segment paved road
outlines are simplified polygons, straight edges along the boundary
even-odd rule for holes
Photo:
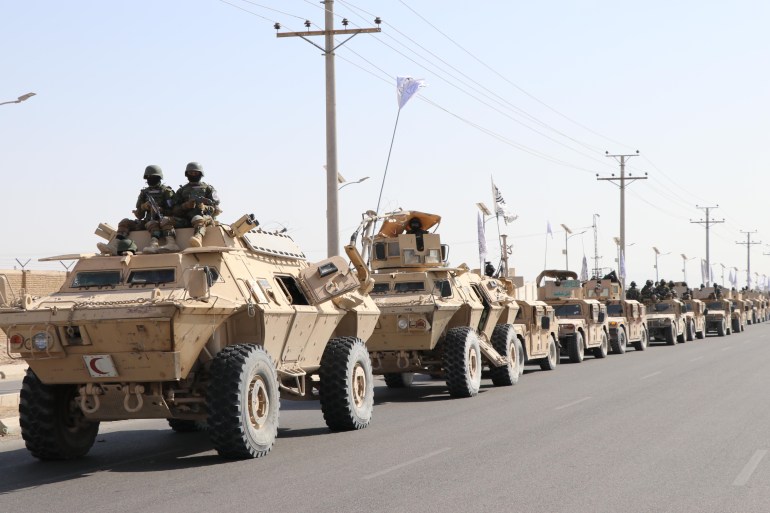
[[[748,327],[744,334],[666,346],[575,364],[564,364],[551,373],[532,368],[514,388],[493,388],[487,383],[478,398],[449,400],[440,381],[421,381],[410,390],[392,391],[380,385],[373,424],[361,432],[332,434],[327,431],[316,403],[283,402],[280,436],[270,456],[259,460],[230,462],[217,458],[203,434],[177,435],[159,421],[134,421],[105,424],[90,456],[79,461],[41,464],[29,456],[20,440],[0,442],[0,510],[33,512],[55,510],[60,513],[90,511],[217,512],[276,511],[319,512],[613,512],[715,512],[766,513],[770,508],[770,412],[770,323]]]
[[[2,379],[4,380],[0,380],[0,395],[7,394],[17,393],[20,391],[22,384],[22,379],[14,380]]]

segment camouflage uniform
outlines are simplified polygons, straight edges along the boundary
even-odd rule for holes
[[[653,283],[651,280],[647,280],[644,287],[641,289],[640,296],[643,301],[651,301],[653,294]]]
[[[639,289],[636,288],[636,284],[635,282],[631,282],[630,287],[626,292],[626,299],[631,300],[637,300],[637,302],[640,298],[640,293]]]
[[[670,295],[670,290],[668,286],[664,280],[660,280],[659,284],[655,289],[655,293],[659,299],[667,299]]]
[[[221,211],[218,207],[220,202],[216,190],[212,186],[200,181],[195,181],[190,177],[203,176],[202,166],[194,161],[187,165],[185,173],[191,181],[180,187],[174,195],[174,206],[173,211],[177,227],[192,227],[196,230],[190,241],[191,246],[198,247],[202,245],[202,239],[206,232],[206,227],[213,225],[216,217]]]

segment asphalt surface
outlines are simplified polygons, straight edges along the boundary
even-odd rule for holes
[[[747,327],[745,333],[669,346],[655,345],[646,350],[575,364],[564,363],[551,373],[531,367],[515,387],[494,388],[486,379],[479,397],[450,400],[441,381],[422,380],[408,390],[389,390],[378,382],[374,420],[368,429],[351,433],[329,433],[316,403],[282,401],[280,435],[270,455],[257,461],[224,461],[213,452],[205,434],[175,435],[163,421],[127,421],[103,424],[96,444],[87,457],[73,462],[40,463],[29,455],[20,439],[0,441],[0,512],[55,510],[59,513],[88,511],[219,512],[287,511],[304,512],[586,512],[715,512],[766,513],[770,508],[770,413],[767,396],[770,388],[770,323]]]
[[[0,380],[0,395],[17,393],[20,391],[22,384],[22,380],[9,380]]]

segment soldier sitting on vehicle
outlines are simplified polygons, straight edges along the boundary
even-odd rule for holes
[[[174,220],[169,216],[173,202],[174,192],[171,187],[162,184],[163,174],[161,168],[156,165],[149,165],[144,172],[144,178],[149,186],[140,191],[134,212],[135,219],[125,218],[119,222],[116,237],[107,244],[101,243],[97,244],[98,249],[103,253],[114,255],[121,255],[129,252],[136,253],[136,246],[128,237],[130,231],[134,231],[147,229],[151,234],[150,246],[144,248],[143,252],[154,253],[160,251],[170,252],[180,250],[175,241]],[[157,240],[162,236],[166,236],[166,244],[160,248]]]
[[[640,298],[640,292],[637,288],[636,282],[632,281],[629,288],[626,292],[626,299],[631,300],[637,300],[637,302]]]
[[[667,299],[670,294],[670,290],[665,280],[660,280],[655,290],[655,295],[660,299]]]
[[[219,200],[216,189],[200,180],[204,175],[202,166],[196,162],[191,162],[186,165],[185,175],[188,179],[188,183],[179,188],[175,194],[174,213],[178,227],[194,227],[194,234],[189,241],[190,247],[198,247],[202,246],[207,226],[213,226],[216,216],[222,211],[218,208]]]
[[[640,290],[640,296],[643,301],[648,301],[652,299],[654,293],[652,280],[646,280],[645,286]]]

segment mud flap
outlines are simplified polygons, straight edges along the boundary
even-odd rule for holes
[[[479,344],[482,355],[488,359],[490,363],[496,367],[507,365],[507,359],[501,355],[495,350],[490,342],[480,336],[479,339]]]

